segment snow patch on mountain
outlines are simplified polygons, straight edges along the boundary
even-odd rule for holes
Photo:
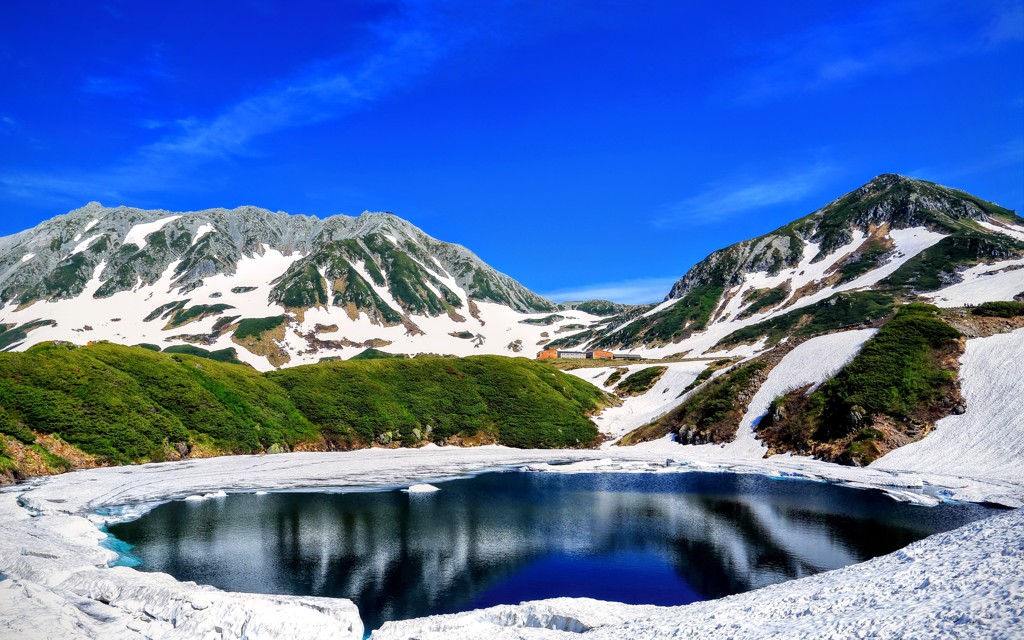
[[[674,451],[691,459],[722,459],[761,460],[768,450],[756,437],[754,427],[767,412],[774,399],[788,392],[806,385],[819,385],[831,377],[857,354],[864,343],[876,332],[872,329],[836,333],[812,338],[799,345],[786,355],[769,373],[767,378],[755,394],[738,426],[736,438],[732,442],[720,444],[684,445],[668,439],[632,445],[642,450],[656,450],[669,453]]]
[[[868,239],[862,231],[853,230],[851,242],[838,248],[817,262],[812,262],[820,250],[820,245],[810,242],[804,244],[801,261],[795,267],[781,270],[777,275],[771,275],[766,271],[743,274],[743,281],[727,290],[728,302],[713,318],[706,329],[680,342],[656,347],[640,347],[633,350],[650,357],[659,358],[688,350],[692,356],[725,357],[733,355],[754,355],[762,348],[736,347],[727,352],[710,351],[721,339],[736,330],[821,301],[837,293],[865,289],[885,278],[905,263],[946,236],[921,227],[889,231],[889,236],[894,246],[886,263],[851,281],[830,286],[822,286],[818,291],[797,297],[799,291],[825,281],[833,271]],[[738,317],[749,304],[744,301],[744,295],[756,289],[770,289],[788,284],[790,292],[786,299],[775,306],[744,318]],[[674,303],[674,299],[665,302],[644,315],[650,315],[658,309],[667,308]]]
[[[182,215],[172,215],[152,222],[139,224],[130,229],[123,239],[122,244],[133,244],[139,247],[140,250],[147,246],[146,238],[151,234],[157,232],[167,224],[182,217]]]
[[[86,250],[94,242],[100,238],[103,234],[96,234],[84,240],[79,242],[71,251],[68,255],[68,257]],[[75,237],[77,242],[80,235]]]
[[[955,307],[992,301],[1006,301],[1013,300],[1015,296],[1024,293],[1024,259],[1000,261],[988,264],[981,264],[971,267],[960,273],[961,281],[934,292],[922,294],[938,307]]]
[[[768,411],[773,400],[795,389],[808,385],[815,388],[833,376],[859,352],[864,343],[878,331],[873,329],[864,329],[837,333],[813,338],[797,346],[780,361],[769,373],[767,378],[755,394],[738,428],[736,439],[725,447],[733,457],[763,457],[768,450],[756,437],[754,427]]]
[[[978,220],[977,223],[982,226],[988,229],[1011,237],[1017,240],[1024,241],[1024,227],[1013,225],[1008,223],[1002,224],[996,224],[986,221]]]
[[[215,231],[215,227],[210,224],[204,223],[198,227],[194,238],[192,242],[192,246],[196,245],[201,239],[210,233]]]

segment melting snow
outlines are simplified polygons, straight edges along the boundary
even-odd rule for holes
[[[642,395],[624,398],[621,405],[603,410],[594,420],[603,434],[617,438],[660,417],[682,402],[680,394],[706,367],[710,363],[690,361],[660,365],[655,363],[629,365],[625,367],[628,371],[622,379],[635,372],[653,366],[666,366],[667,370],[650,390]],[[596,368],[582,368],[566,372],[604,389],[603,382],[618,366]],[[607,390],[615,389],[613,384]],[[606,445],[611,446],[610,440]]]
[[[68,256],[74,255],[81,252],[85,250],[94,242],[102,236],[102,234],[96,234],[78,243],[72,250]]]

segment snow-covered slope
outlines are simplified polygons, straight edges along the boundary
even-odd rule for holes
[[[643,394],[624,398],[620,405],[606,408],[594,418],[602,434],[611,438],[605,445],[611,445],[618,437],[659,417],[684,400],[679,396],[706,367],[707,363],[700,361],[690,361],[664,364],[667,369],[652,388]],[[599,367],[572,370],[567,372],[602,388],[610,375],[620,367]],[[622,378],[653,365],[638,364],[621,367],[628,372]]]
[[[674,438],[634,445],[630,448],[645,451],[660,451],[702,459],[761,459],[768,450],[756,439],[753,428],[766,413],[771,402],[780,395],[807,385],[819,385],[828,379],[854,357],[864,343],[875,333],[874,329],[848,331],[816,337],[804,342],[785,355],[771,371],[754,395],[738,427],[736,439],[726,444],[684,445],[676,443]],[[681,394],[710,362],[704,361],[667,363],[668,369],[655,386],[642,395],[624,398],[621,405],[605,409],[594,418],[602,433],[610,437],[608,447],[618,438],[632,430],[656,420],[684,402],[690,396]],[[569,373],[600,386],[617,367],[575,369]],[[626,369],[631,373],[653,365],[629,365]]]

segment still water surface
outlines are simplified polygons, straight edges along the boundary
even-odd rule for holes
[[[991,514],[991,510],[976,505],[948,504],[927,508],[897,503],[876,491],[851,489],[820,483],[718,473],[573,475],[509,472],[439,483],[440,492],[421,494],[397,492],[243,494],[197,502],[177,501],[161,505],[140,519],[109,527],[110,534],[130,545],[130,554],[141,560],[140,570],[161,572],[232,591],[344,597],[357,603],[368,631],[393,620],[559,596],[587,597],[633,603],[671,605],[716,598],[866,560],[895,550],[921,538]]]

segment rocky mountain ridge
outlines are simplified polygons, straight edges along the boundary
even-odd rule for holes
[[[853,304],[847,319],[855,323],[858,314],[870,314],[868,308],[884,296],[890,308],[898,301],[933,295],[945,288],[965,281],[965,271],[974,266],[1006,262],[1006,268],[1017,268],[1013,262],[1024,257],[1024,220],[1014,212],[961,191],[893,174],[884,174],[814,212],[772,232],[713,252],[675,283],[662,304],[637,317],[623,315],[608,322],[606,331],[579,333],[577,347],[613,349],[645,349],[660,354],[688,351],[694,355],[711,352],[734,331],[805,308],[812,317],[821,305]],[[799,314],[790,325],[807,324],[806,314]],[[763,337],[770,327],[762,326],[758,337]],[[572,336],[562,342],[572,344]]]

